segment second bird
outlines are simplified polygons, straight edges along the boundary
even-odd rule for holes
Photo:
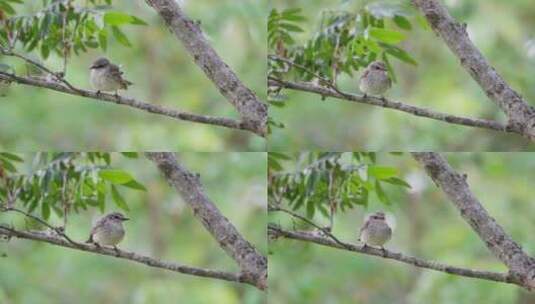
[[[127,89],[129,85],[132,85],[132,83],[122,77],[123,73],[120,69],[120,67],[112,63],[106,58],[102,57],[94,61],[90,68],[90,77],[91,83],[98,93],[102,91],[115,91],[115,94],[118,95],[117,91],[120,89]]]

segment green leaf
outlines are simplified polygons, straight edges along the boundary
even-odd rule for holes
[[[306,206],[306,208],[307,218],[312,219],[314,217],[315,209],[314,203],[313,200],[308,200]]]
[[[387,205],[389,205],[391,204],[380,183],[379,180],[376,180],[375,185],[375,191],[378,197],[381,202]]]
[[[380,180],[386,179],[397,176],[398,172],[397,168],[392,167],[378,166],[369,166],[368,169],[368,175]]]
[[[135,159],[139,157],[139,154],[136,152],[121,152],[122,155],[128,158],[132,158]]]
[[[131,47],[131,43],[130,42],[124,33],[116,26],[112,26],[112,32],[117,41],[125,46],[130,47]]]
[[[271,156],[268,156],[268,168],[269,168],[276,171],[282,171],[283,168],[282,167],[278,161],[279,160],[277,160]]]
[[[402,33],[397,31],[378,28],[373,27],[368,29],[368,34],[372,37],[385,43],[394,44],[396,44],[406,39],[406,35]]]
[[[14,173],[16,172],[16,169],[14,165],[9,161],[5,159],[0,159],[0,161],[2,165],[3,168],[8,171]]]
[[[18,162],[23,162],[23,159],[15,154],[4,152],[0,152],[0,156],[5,158],[8,159]]]
[[[132,20],[131,20],[130,24],[137,25],[149,25],[146,22],[139,18],[135,16],[131,16]]]
[[[100,178],[101,178],[114,184],[125,184],[135,179],[129,174],[129,173],[122,170],[112,169],[103,169],[105,170],[100,170],[99,173]]]
[[[104,14],[104,18],[103,19],[105,24],[108,25],[114,26],[126,24],[141,25],[147,25],[147,23],[141,19],[137,17],[120,12],[116,11],[109,11]]]
[[[100,46],[103,51],[106,51],[107,47],[107,33],[106,29],[103,29],[99,31],[98,38]]]
[[[282,153],[276,152],[269,152],[269,156],[273,158],[284,160],[291,160],[291,157],[288,156]]]
[[[42,59],[47,59],[50,53],[50,50],[46,44],[42,44],[41,47],[41,56],[44,58]]]
[[[408,53],[401,49],[391,45],[386,47],[386,53],[387,53],[395,57],[400,60],[405,62],[416,66],[417,65],[417,61],[411,57]]]
[[[401,186],[408,188],[411,188],[410,184],[409,184],[404,180],[400,178],[396,177],[391,177],[393,178],[384,179],[381,181],[388,183]]]
[[[132,19],[133,18],[129,15],[121,12],[114,11],[110,11],[105,13],[103,19],[105,24],[108,25],[118,25],[127,24],[131,23]]]
[[[44,202],[41,205],[41,213],[44,220],[48,220],[50,216],[50,207],[48,203]]]
[[[6,12],[6,14],[10,15],[14,15],[16,13],[12,6],[6,2],[2,1],[0,1],[0,10],[2,10]]]
[[[129,207],[128,206],[121,195],[120,194],[115,186],[112,185],[111,188],[111,192],[113,200],[117,206],[123,210],[128,211],[129,211]]]
[[[407,30],[411,30],[412,28],[412,26],[409,20],[406,18],[402,16],[396,15],[393,19],[393,20],[397,26],[403,29]]]
[[[146,187],[140,183],[135,180],[132,180],[127,183],[120,185],[122,186],[137,190],[143,191],[147,191]]]

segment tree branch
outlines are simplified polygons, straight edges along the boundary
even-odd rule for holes
[[[492,281],[521,285],[515,278],[506,273],[501,273],[468,269],[452,266],[407,255],[387,250],[382,250],[374,247],[345,243],[341,245],[334,241],[328,238],[294,231],[288,231],[281,228],[276,225],[270,223],[268,226],[268,234],[274,239],[280,237],[313,243],[324,246],[383,258],[390,259],[418,267],[447,273],[455,275]]]
[[[175,0],[146,0],[147,4],[155,9],[178,39],[182,42],[184,46],[196,63],[219,90],[222,95],[236,108],[242,119],[250,128],[255,129],[257,134],[265,134],[267,131],[267,105],[260,101],[256,95],[247,87],[245,86],[230,68],[219,56],[206,39],[200,28],[198,23],[188,18],[181,9]]]
[[[150,257],[119,249],[116,250],[112,248],[103,246],[99,247],[93,244],[78,243],[74,244],[59,237],[42,232],[26,231],[22,231],[0,224],[0,234],[9,239],[13,237],[49,243],[50,244],[73,249],[103,255],[111,256],[122,259],[128,260],[146,265],[152,267],[164,269],[171,271],[195,276],[211,278],[235,282],[244,283],[255,286],[255,284],[246,277],[236,273],[199,268],[182,265],[174,263],[157,260]]]
[[[363,95],[357,95],[345,93],[311,83],[299,82],[292,82],[272,77],[268,77],[269,86],[284,88],[313,93],[326,97],[331,97],[347,101],[360,103],[392,109],[411,114],[416,116],[428,118],[448,123],[497,131],[523,134],[518,130],[495,121],[457,116],[434,111],[395,101],[371,96],[364,97]]]
[[[228,118],[208,116],[189,113],[176,110],[126,97],[116,95],[112,94],[102,93],[97,94],[96,92],[75,88],[71,88],[65,84],[41,78],[29,77],[23,77],[0,71],[0,81],[14,82],[25,85],[44,88],[72,95],[90,98],[101,101],[127,106],[148,112],[165,116],[180,120],[206,124],[253,132],[258,135],[263,136],[263,134],[257,133],[256,129],[251,128],[248,124]]]
[[[526,254],[522,249],[487,212],[471,191],[466,180],[466,175],[462,175],[455,172],[443,157],[436,153],[413,153],[413,157],[424,167],[427,173],[435,183],[439,186],[449,199],[459,210],[463,219],[470,225],[491,252],[509,268],[510,274],[516,278],[520,285],[526,288],[531,289],[535,288],[535,259]]]
[[[525,102],[521,96],[509,86],[506,82],[496,71],[472,42],[470,39],[466,30],[466,24],[460,24],[452,17],[444,6],[438,0],[412,0],[412,2],[424,15],[433,29],[444,41],[450,49],[459,59],[461,65],[481,87],[486,94],[509,118],[509,124],[513,129],[517,130],[526,137],[535,139],[535,109]]]
[[[195,217],[197,217],[208,231],[213,236],[220,246],[229,256],[235,260],[242,270],[243,274],[249,280],[255,282],[255,286],[263,290],[267,289],[267,259],[257,251],[257,249],[244,238],[226,217],[221,214],[221,213],[211,200],[207,197],[201,184],[199,176],[192,173],[178,163],[173,153],[146,153],[146,156],[156,164],[167,180],[178,192],[186,203],[192,208]]]

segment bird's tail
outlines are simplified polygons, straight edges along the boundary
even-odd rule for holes
[[[121,85],[122,83],[122,88],[125,89],[129,88],[127,87],[134,84],[133,83],[127,80],[123,79]]]

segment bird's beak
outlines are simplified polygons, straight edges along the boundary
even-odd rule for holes
[[[122,219],[123,221],[127,221],[131,219],[124,217]]]

